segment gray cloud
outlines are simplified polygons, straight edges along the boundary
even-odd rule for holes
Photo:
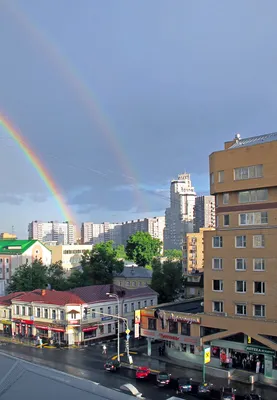
[[[24,199],[24,198],[21,197],[13,194],[0,194],[0,203],[6,203],[12,205],[21,205],[23,203]]]

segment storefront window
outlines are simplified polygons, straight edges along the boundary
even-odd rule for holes
[[[193,354],[195,353],[195,346],[194,345],[190,345],[190,353]]]
[[[276,370],[277,370],[277,357],[273,357],[273,369]]]
[[[191,325],[186,323],[181,323],[181,334],[186,336],[190,336],[191,334]]]
[[[108,324],[108,333],[111,333],[111,324]]]
[[[169,321],[169,333],[173,333],[176,334],[178,333],[178,322],[174,321]]]
[[[156,319],[152,318],[148,318],[148,329],[151,330],[156,330]]]
[[[104,334],[104,325],[100,325],[99,328],[100,333],[101,335]]]
[[[181,351],[187,352],[186,351],[187,349],[187,345],[183,343],[180,345]]]
[[[84,333],[84,340],[89,340],[87,339],[95,338],[96,336],[96,329],[91,331],[85,332]]]

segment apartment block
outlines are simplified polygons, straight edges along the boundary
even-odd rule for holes
[[[138,232],[148,232],[153,238],[157,238],[163,242],[164,233],[165,225],[165,216],[158,216],[160,217],[147,218],[128,221],[122,223],[122,244],[125,245],[130,236]]]
[[[72,224],[68,222],[62,222],[62,223],[54,221],[47,222],[37,221],[32,221],[28,227],[28,232],[29,240],[39,240],[43,242],[48,242],[53,241],[59,244],[72,244],[76,243],[76,225]]]
[[[195,202],[194,216],[195,232],[199,232],[200,228],[216,227],[215,226],[215,197],[213,196],[197,196]]]

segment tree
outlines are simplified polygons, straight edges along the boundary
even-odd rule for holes
[[[11,281],[8,287],[8,293],[14,292],[21,291],[31,291],[37,289],[45,289],[48,283],[48,270],[46,266],[40,260],[36,260],[31,264],[27,263],[23,265],[18,267],[15,272],[11,277]]]
[[[58,290],[66,290],[67,288],[67,280],[65,274],[65,272],[62,266],[62,261],[57,261],[59,262],[54,263],[48,267],[47,272],[47,283],[50,285],[51,289]]]
[[[83,271],[82,278],[86,285],[92,285],[109,284],[113,282],[113,272],[118,272],[119,273],[123,271],[124,266],[124,262],[117,259],[117,252],[113,247],[113,243],[114,242],[110,241],[105,243],[101,243],[94,246],[91,252],[86,252],[83,256],[81,263]]]
[[[162,242],[158,239],[154,238],[147,232],[137,232],[128,239],[126,247],[126,251],[127,257],[131,260],[135,261],[139,266],[145,267],[146,265],[151,263],[154,257],[158,257],[160,255],[162,247]]]
[[[182,250],[174,249],[170,249],[168,250],[164,250],[163,256],[166,257],[167,257],[168,260],[175,260],[173,259],[181,260],[183,257]]]
[[[119,245],[114,249],[116,250],[117,258],[120,259],[126,260],[127,256],[126,254],[124,245]]]
[[[152,289],[159,293],[159,303],[165,303],[174,301],[178,297],[179,293],[183,286],[184,280],[182,270],[182,266],[181,262],[166,261],[162,264],[160,260],[156,259],[157,260],[153,260],[152,265],[153,272],[151,285]]]
[[[86,286],[85,283],[84,279],[84,275],[82,271],[78,270],[73,270],[67,280],[66,284],[68,289],[73,289],[73,288]]]

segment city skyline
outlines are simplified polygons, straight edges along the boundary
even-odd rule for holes
[[[163,0],[133,4],[123,0],[118,6],[111,2],[109,6],[84,0],[82,7],[72,4],[69,8],[66,1],[38,4],[33,0],[1,1],[0,24],[1,28],[0,43],[1,48],[0,101],[1,113],[11,121],[22,138],[28,142],[37,158],[55,182],[58,192],[78,221],[124,221],[160,215],[169,205],[168,183],[179,173],[189,172],[198,195],[208,194],[208,154],[221,147],[221,143],[239,132],[243,138],[276,131],[275,111],[276,103],[274,84],[276,52],[274,38],[277,32],[277,27],[271,16],[276,14],[277,4],[269,1],[265,7],[256,1],[234,2],[218,6],[217,1],[201,5],[179,2],[173,7]],[[20,148],[20,141],[15,141],[2,126],[0,132],[2,183],[0,196],[1,208],[0,231],[14,231],[19,238],[27,236],[27,223],[32,220],[64,220],[55,199],[34,167]],[[263,59],[272,61],[264,66]],[[233,24],[242,20],[244,24]],[[260,81],[256,76],[264,76]]]

